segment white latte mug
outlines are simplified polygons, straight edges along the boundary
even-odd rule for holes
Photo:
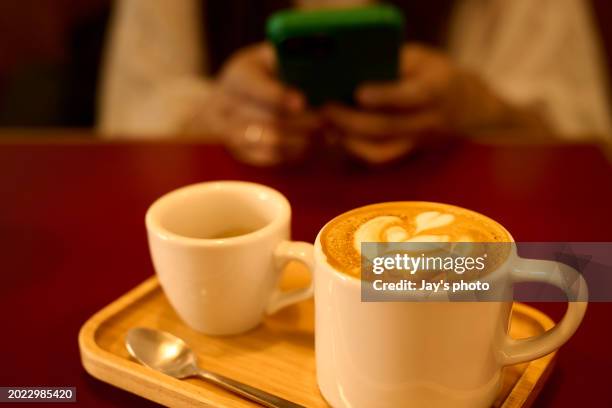
[[[149,246],[154,267],[162,287],[169,301],[180,317],[191,327],[206,334],[217,335],[237,334],[248,330],[259,324],[265,315],[312,296],[313,286],[284,293],[277,288],[282,268],[291,260],[303,262],[312,269],[312,244],[289,241],[291,210],[288,201],[281,193],[268,187],[252,183],[233,181],[216,181],[187,186],[164,195],[151,205],[145,217]]]
[[[527,339],[515,340],[508,335],[512,306],[512,301],[461,302],[361,302],[361,280],[336,270],[328,263],[322,249],[320,232],[315,243],[315,337],[317,380],[323,396],[332,407],[371,408],[425,407],[430,408],[459,408],[490,407],[501,385],[502,367],[539,358],[557,349],[570,338],[580,324],[587,307],[586,302],[570,302],[564,318],[553,328],[544,334]],[[565,289],[570,299],[586,299],[586,283],[577,271],[565,265],[550,261],[525,259],[518,257],[513,243],[512,250],[505,263],[489,275],[501,280],[495,283],[511,292],[513,283],[525,281],[542,281]],[[577,282],[569,290],[563,282]]]

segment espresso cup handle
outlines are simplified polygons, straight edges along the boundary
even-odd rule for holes
[[[573,268],[565,264],[553,261],[518,258],[512,270],[513,282],[543,282],[557,287],[565,292],[569,302],[567,310],[562,320],[551,329],[540,335],[525,339],[516,340],[507,336],[502,352],[502,364],[507,365],[516,364],[536,359],[553,352],[561,346],[572,336],[579,326],[586,311],[588,292],[586,282],[581,274]]]
[[[282,291],[277,287],[273,293],[266,309],[266,314],[272,314],[283,308],[295,303],[305,300],[313,296],[314,288],[314,279],[313,275],[314,269],[314,248],[312,244],[306,242],[290,241],[282,241],[274,251],[275,265],[279,274],[281,273],[288,262],[295,260],[304,264],[308,269],[311,275],[311,280],[309,286],[301,289],[286,291]]]

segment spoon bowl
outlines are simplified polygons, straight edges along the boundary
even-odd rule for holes
[[[267,407],[276,408],[297,408],[302,406],[289,401],[264,391],[201,368],[197,365],[197,358],[195,354],[183,340],[169,333],[149,328],[135,328],[128,331],[125,341],[129,354],[142,364],[148,367],[178,379],[182,379],[190,377],[198,377]]]
[[[136,328],[131,330],[127,333],[126,340],[126,346],[130,354],[137,360],[144,365],[173,377],[181,379],[197,375],[197,359],[195,354],[183,340],[166,332],[145,328]]]

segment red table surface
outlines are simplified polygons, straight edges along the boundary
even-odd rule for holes
[[[228,179],[248,180],[269,185],[284,193],[293,205],[293,238],[313,241],[321,225],[339,213],[365,204],[395,200],[425,200],[452,203],[481,212],[505,224],[518,241],[612,241],[612,167],[594,146],[502,146],[460,145],[441,151],[420,154],[400,164],[380,170],[365,169],[333,156],[322,157],[300,168],[278,170],[258,169],[237,163],[219,146],[176,144],[14,144],[0,144],[0,315],[2,320],[0,386],[77,386],[77,400],[85,406],[151,406],[150,402],[103,383],[89,376],[81,366],[77,341],[78,330],[90,316],[152,274],[143,221],[147,206],[161,194],[184,185],[207,180]],[[612,303],[592,303],[578,332],[560,351],[556,366],[535,407],[612,406],[609,375],[612,368],[611,327]],[[565,310],[565,303],[544,303],[536,305],[557,320]]]

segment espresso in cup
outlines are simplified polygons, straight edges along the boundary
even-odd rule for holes
[[[293,259],[312,266],[312,244],[290,241],[290,205],[282,193],[262,185],[237,181],[219,181],[195,184],[168,193],[154,202],[147,212],[145,221],[152,260],[161,285],[169,301],[183,321],[196,330],[207,334],[218,335],[237,334],[248,330],[260,323],[265,315],[312,296],[313,286],[285,293],[278,288],[279,277],[285,264]]]

